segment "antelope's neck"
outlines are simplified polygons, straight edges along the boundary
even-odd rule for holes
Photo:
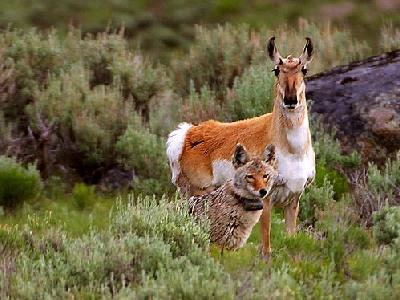
[[[274,142],[277,147],[283,151],[292,154],[297,154],[301,155],[306,153],[308,148],[311,144],[307,107],[306,105],[300,107],[293,111],[289,111],[283,108],[277,100],[273,112],[273,129]]]

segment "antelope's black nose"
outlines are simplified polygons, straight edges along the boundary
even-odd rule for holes
[[[298,101],[296,96],[294,97],[287,97],[285,96],[283,100],[284,105],[290,108],[295,108],[295,107],[298,103]]]
[[[268,192],[267,191],[266,189],[260,189],[259,192],[260,196],[262,197],[266,196]]]

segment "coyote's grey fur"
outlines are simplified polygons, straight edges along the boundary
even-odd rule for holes
[[[189,207],[192,214],[201,219],[208,218],[210,225],[210,241],[225,249],[232,250],[236,250],[242,247],[247,240],[254,226],[258,221],[261,215],[263,206],[262,199],[271,193],[275,186],[283,184],[283,181],[276,171],[275,167],[274,146],[270,145],[265,149],[264,158],[262,159],[257,158],[250,160],[246,150],[242,145],[238,144],[235,151],[233,159],[233,163],[235,170],[234,178],[230,180],[215,190],[206,194],[199,196],[192,196],[189,200]]]

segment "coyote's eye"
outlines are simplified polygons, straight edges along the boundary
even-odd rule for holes
[[[263,178],[266,182],[269,178],[269,175],[268,174],[264,174],[263,177]]]
[[[249,182],[255,181],[254,180],[254,176],[250,174],[249,174],[245,176],[246,180]]]

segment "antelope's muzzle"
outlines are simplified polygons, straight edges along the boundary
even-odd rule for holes
[[[294,97],[287,97],[285,96],[283,100],[283,105],[284,103],[285,108],[291,109],[295,109],[298,103],[297,97],[296,96]]]

